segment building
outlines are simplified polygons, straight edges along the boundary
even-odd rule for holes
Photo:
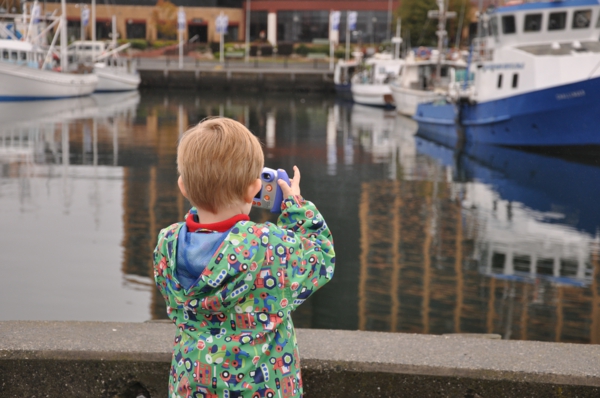
[[[229,20],[228,32],[225,37],[225,41],[244,41],[245,16],[241,0],[205,0],[201,2],[192,0],[176,0],[170,1],[158,0],[115,0],[110,3],[106,3],[96,0],[96,38],[103,40],[110,39],[112,30],[111,21],[114,14],[117,18],[117,31],[120,39],[144,39],[149,41],[162,40],[177,40],[177,13],[179,7],[183,7],[186,15],[186,30],[184,34],[184,40],[193,39],[200,43],[216,42],[220,40],[215,27],[215,19],[222,13],[228,16]],[[67,0],[68,35],[70,40],[78,39],[80,35],[81,19],[81,11],[83,7],[90,7],[91,0],[76,1],[72,0]],[[60,0],[48,0],[42,4],[42,14],[47,14],[55,11],[60,12]],[[91,26],[86,26],[86,38],[91,38]]]
[[[341,41],[345,41],[348,11],[358,11],[356,29],[351,36],[352,42],[380,42],[390,38],[393,12],[400,4],[399,0],[344,1],[340,0],[319,1],[313,0],[290,1],[272,0],[209,0],[200,2],[192,0],[115,0],[109,4],[96,1],[96,38],[109,40],[111,31],[111,19],[114,14],[117,18],[117,30],[120,38],[153,40],[169,39],[173,40],[177,38],[177,11],[179,6],[184,8],[187,23],[184,40],[194,39],[200,43],[216,42],[220,39],[215,28],[216,17],[222,13],[229,17],[229,26],[225,41],[245,41],[247,12],[250,11],[249,41],[266,40],[275,45],[279,42],[310,42],[329,39],[329,25],[330,13],[334,10],[341,11],[339,33]],[[67,0],[67,15],[70,39],[80,38],[81,14],[82,8],[91,6],[91,0],[76,1]],[[60,9],[60,0],[49,0],[43,3],[43,15]],[[86,38],[91,38],[91,27],[87,26]]]

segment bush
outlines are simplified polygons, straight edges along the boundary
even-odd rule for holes
[[[269,56],[273,54],[273,46],[272,46],[269,44],[264,44],[260,46],[261,54],[263,56]]]
[[[154,48],[161,48],[177,44],[177,41],[173,40],[155,40],[155,41],[151,43],[151,47]]]
[[[277,49],[278,55],[284,56],[288,56],[292,55],[294,46],[293,43],[287,42],[280,42],[282,43],[278,43]]]
[[[334,53],[334,57],[342,59],[343,58],[345,58],[345,50],[335,50]]]
[[[128,41],[131,43],[131,48],[137,49],[144,50],[148,47],[148,43],[146,40],[142,39],[133,39]]]
[[[311,52],[309,48],[305,45],[304,44],[300,44],[300,45],[296,47],[295,52],[300,55],[305,56],[310,52]]]
[[[211,52],[214,54],[215,53],[220,51],[220,43],[218,42],[211,42],[210,45]]]

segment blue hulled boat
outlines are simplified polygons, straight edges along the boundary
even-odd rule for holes
[[[489,10],[482,17],[480,37],[475,41],[469,68],[469,79],[455,76],[448,93],[448,100],[420,105],[414,117],[423,129],[433,135],[445,136],[449,140],[456,139],[455,121],[462,126],[461,133],[466,141],[500,145],[531,146],[582,145],[600,143],[600,133],[596,127],[600,120],[600,11],[599,0],[565,0],[517,4]]]

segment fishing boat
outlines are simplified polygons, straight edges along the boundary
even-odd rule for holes
[[[45,52],[34,49],[32,43],[12,40],[0,40],[0,101],[12,101],[35,100],[76,97],[92,94],[99,79],[93,74],[62,73],[54,62],[43,62],[46,58]]]
[[[91,73],[69,73],[66,52],[66,4],[63,8],[63,15],[55,20],[46,30],[57,25],[57,32],[48,51],[43,50],[37,43],[41,35],[34,37],[28,34],[24,41],[20,41],[8,31],[10,39],[0,39],[0,101],[12,101],[35,100],[75,97],[89,95],[94,91],[98,82],[97,76]],[[59,65],[55,57],[54,46],[58,35],[61,39],[61,47],[64,51]],[[29,16],[33,25],[34,16]]]
[[[507,146],[546,146],[600,144],[600,134],[589,127],[599,124],[597,115],[600,110],[600,26],[600,3],[596,0],[564,0],[519,3],[491,9],[482,14],[479,37],[474,44],[470,58],[469,74],[463,79],[454,78],[449,87],[450,99],[419,105],[414,118],[427,130],[439,130],[441,134],[452,134],[455,119],[463,126],[460,140]]]
[[[352,100],[351,83],[351,79],[357,69],[359,65],[359,61],[355,59],[350,60],[340,60],[336,63],[334,71],[334,83],[337,96],[342,99]]]
[[[137,89],[141,81],[140,77],[131,59],[119,56],[119,52],[127,48],[129,43],[119,47],[115,47],[111,48],[101,41],[75,41],[69,47],[69,57],[72,65],[83,65],[92,69],[98,78],[98,83],[95,92],[106,92],[129,91]]]
[[[418,104],[442,99],[446,96],[450,82],[450,76],[458,70],[466,69],[466,63],[457,51],[450,51],[441,55],[440,64],[440,78],[436,76],[438,60],[441,54],[437,51],[422,47],[410,52],[406,59],[402,72],[390,85],[397,112],[407,116],[412,116],[416,111]]]
[[[365,61],[364,69],[353,76],[351,80],[351,89],[353,101],[358,104],[390,108],[394,108],[394,101],[390,87],[390,83],[400,74],[405,61],[402,59],[393,59],[390,54],[376,54]]]

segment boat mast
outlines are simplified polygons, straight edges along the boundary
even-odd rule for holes
[[[62,73],[66,73],[68,68],[67,40],[67,19],[66,17],[67,13],[66,4],[66,0],[61,0],[61,7],[60,38],[60,46],[61,68]]]
[[[442,80],[441,79],[441,65],[443,46],[443,42],[445,37],[447,33],[445,29],[446,21],[446,13],[445,0],[438,0],[439,13],[438,24],[438,29],[436,33],[438,37],[438,53],[436,71],[436,76],[438,81]]]

